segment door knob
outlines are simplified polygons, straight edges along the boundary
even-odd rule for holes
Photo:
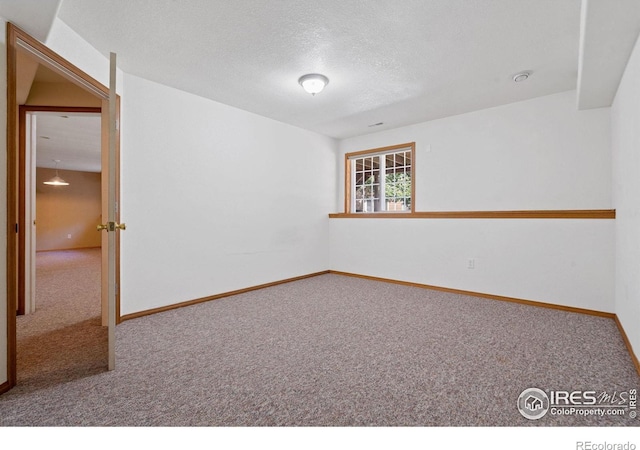
[[[124,230],[126,230],[126,224],[118,224],[114,222],[106,222],[108,223],[104,224],[97,225],[97,231],[100,231],[105,230],[108,232],[113,232],[117,229]]]

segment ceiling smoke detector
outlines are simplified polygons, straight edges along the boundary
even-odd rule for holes
[[[513,81],[517,83],[520,82],[522,82],[528,79],[530,75],[530,72],[522,72],[513,76]]]

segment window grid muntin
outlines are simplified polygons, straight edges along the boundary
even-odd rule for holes
[[[360,158],[357,158],[352,166],[356,169],[353,177],[354,183],[353,195],[354,195],[352,204],[356,205],[360,204],[363,212],[371,212],[379,210],[381,187],[383,168],[380,164],[379,155],[368,156],[368,155]]]
[[[361,213],[392,211],[411,211],[412,205],[412,147],[400,147],[393,150],[359,156],[349,156],[352,183],[350,195],[350,212]],[[398,187],[407,181],[403,192],[399,196]],[[387,184],[390,184],[390,192],[394,194],[387,197]],[[387,178],[391,174],[392,181]]]
[[[385,205],[387,211],[401,211],[410,209],[411,205],[411,184],[405,185],[407,178],[411,181],[411,165],[410,167],[411,156],[410,151],[405,150],[387,154],[385,158],[387,166],[385,177],[385,182],[389,189],[385,193],[386,202]],[[391,177],[394,181],[389,181]],[[400,193],[400,188],[404,191]],[[389,166],[390,162],[393,165]]]

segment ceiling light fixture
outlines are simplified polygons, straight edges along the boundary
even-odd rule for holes
[[[67,182],[59,176],[57,167],[60,160],[53,160],[56,164],[56,175],[49,180],[44,182],[43,183],[43,184],[55,186],[66,186],[70,184]]]
[[[513,76],[513,81],[517,83],[520,82],[522,82],[528,79],[530,75],[530,72],[522,72]]]
[[[309,93],[314,96],[323,90],[325,86],[329,83],[329,79],[325,76],[320,74],[307,74],[300,77],[298,81],[305,91]]]

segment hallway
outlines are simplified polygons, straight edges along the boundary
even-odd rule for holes
[[[41,252],[37,254],[36,271],[36,313],[17,317],[17,354],[18,384],[15,389],[25,393],[56,384],[96,374],[106,370],[107,360],[107,329],[101,326],[100,293],[100,249],[75,250]]]

